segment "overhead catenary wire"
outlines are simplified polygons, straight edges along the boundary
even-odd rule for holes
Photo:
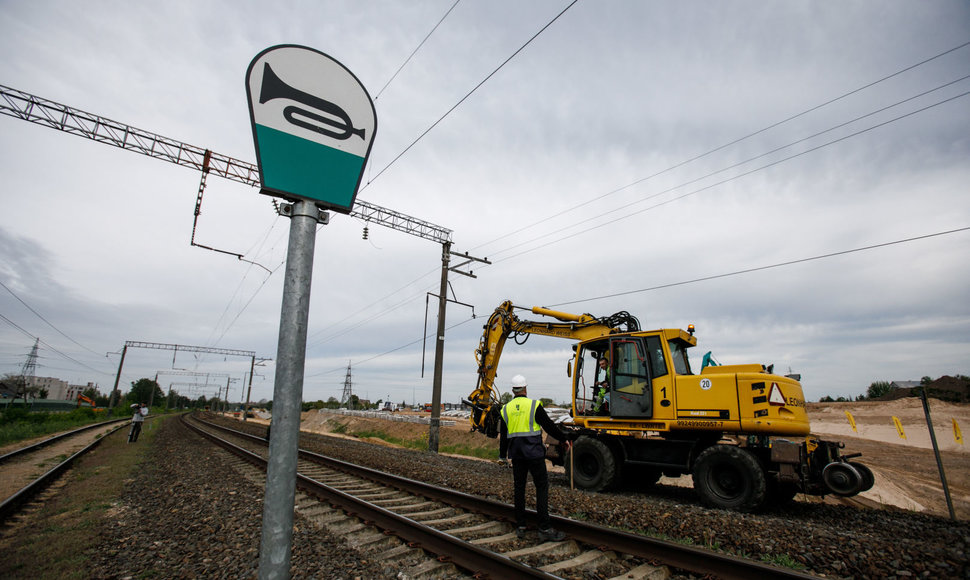
[[[590,232],[608,225],[613,225],[620,221],[710,189],[729,182],[856,136],[968,95],[970,90],[907,113],[808,149],[681,195],[604,223],[599,224],[501,259],[493,259],[493,264],[497,264],[582,234]],[[602,217],[641,203],[689,184],[693,183],[807,140],[912,100],[966,79],[968,75],[901,101],[791,143],[714,172],[707,175],[667,189],[640,200],[635,201],[592,218]],[[499,250],[495,255],[576,226],[571,225],[504,250]],[[338,336],[357,328],[384,314],[383,313],[358,324],[337,335]],[[738,271],[738,274],[757,271],[766,267]],[[843,252],[835,252],[832,256],[861,250],[857,249]],[[797,263],[804,260],[797,260],[791,263]],[[712,279],[725,276],[713,276]],[[708,279],[703,278],[696,281]],[[811,259],[818,259],[824,256]]]
[[[372,178],[364,185],[359,189],[362,191],[375,181],[389,168],[393,165],[426,135],[431,131],[509,62],[530,44],[573,6],[579,0],[574,0],[569,4],[530,38],[518,49],[490,73],[438,119],[415,139]]]
[[[97,355],[101,354],[81,344],[58,328],[21,298],[10,288],[1,281],[0,285],[25,307],[49,326],[53,329],[76,345],[87,351]]]
[[[454,9],[461,0],[456,0],[425,37],[411,53],[377,93],[374,98],[376,102],[381,95],[416,54],[434,33],[442,23]]]
[[[354,364],[355,368],[377,359],[417,344],[425,340],[434,336],[434,332],[415,340],[356,362]],[[333,373],[338,371],[342,372],[347,368],[343,366],[309,375],[304,378],[310,378]],[[477,319],[471,317],[458,323],[456,323],[446,328],[449,331]]]
[[[741,173],[636,211],[627,214],[607,222],[601,223],[534,247],[501,259],[493,259],[493,265],[512,259],[548,246],[619,222],[653,209],[675,202],[741,178],[827,147],[930,109],[970,95],[970,90],[959,94],[844,136]],[[564,227],[515,246],[520,246],[578,226],[593,219],[605,216],[644,202],[657,196],[677,189],[683,185],[678,185],[653,195],[647,198],[635,201],[598,215],[579,223]]]
[[[873,81],[783,119],[772,123],[764,127],[690,158],[686,159],[659,171],[570,207],[544,217],[472,248],[472,250],[477,250],[483,247],[547,222],[547,221],[601,200],[607,197],[648,181],[706,157],[797,119],[903,74],[949,54],[970,46],[970,41],[968,41]]]
[[[669,167],[663,170],[548,217],[476,247],[479,248],[564,214],[683,166],[798,118],[874,86],[969,45],[967,42],[911,65],[810,108],[710,150]],[[615,220],[586,229],[496,261],[500,262],[514,258],[575,236],[595,230],[606,225],[611,225],[620,220],[686,197],[803,155],[923,111],[927,109],[966,95],[966,93],[934,104],[818,146],[707,186]],[[862,119],[965,79],[965,77],[933,89],[929,90],[889,106],[856,118],[773,150],[681,184],[677,186],[596,216],[592,219],[603,217],[685,186],[702,180],[818,136]],[[553,20],[487,77],[393,160],[374,178],[378,177],[451,112],[527,45],[556,19]],[[496,252],[493,256],[591,221],[585,221],[566,227],[533,239]],[[359,327],[397,308],[393,307],[385,311],[323,340],[322,342],[333,339]],[[569,8],[570,3],[557,18]],[[408,303],[407,299],[400,304]]]
[[[37,341],[48,349],[62,357],[88,370],[101,374],[113,377],[113,373],[100,370],[90,366],[60,351],[43,340],[24,329],[2,314],[0,314],[0,318],[9,325],[18,330],[26,336]]]
[[[833,252],[766,265],[738,270],[643,288],[550,304],[549,307],[558,307],[629,295],[680,286],[724,278],[820,260],[912,242],[969,231],[970,226],[927,234],[840,251]]]

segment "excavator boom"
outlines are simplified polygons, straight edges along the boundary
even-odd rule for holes
[[[582,341],[619,332],[631,332],[639,330],[639,321],[627,312],[621,312],[605,318],[597,318],[590,314],[575,315],[542,307],[528,308],[533,314],[554,318],[560,322],[544,322],[519,319],[513,310],[526,308],[516,306],[510,301],[505,301],[492,313],[484,327],[484,332],[476,354],[478,365],[478,376],[476,388],[465,402],[473,408],[470,420],[473,430],[480,431],[490,437],[498,435],[498,415],[500,407],[500,395],[494,385],[499,360],[506,341],[511,335],[520,345],[532,334],[556,337],[577,341]]]

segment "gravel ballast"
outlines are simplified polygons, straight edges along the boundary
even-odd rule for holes
[[[648,495],[627,490],[613,493],[587,493],[570,489],[565,475],[551,473],[550,508],[552,513],[703,546],[772,563],[792,562],[808,573],[834,578],[970,578],[967,555],[970,544],[970,523],[894,510],[862,510],[850,507],[799,502],[764,514],[746,514],[702,508],[691,489],[660,486]],[[262,489],[237,474],[226,455],[190,432],[175,419],[166,420],[151,449],[151,458],[127,487],[124,498],[112,511],[112,523],[104,530],[103,549],[97,557],[95,577],[114,578],[138,577],[153,569],[160,578],[251,578],[258,566]],[[504,502],[511,503],[511,471],[489,462],[444,456],[307,433],[301,434],[301,447],[344,460]],[[361,561],[337,539],[297,519],[293,542],[292,572],[298,578],[381,578],[394,576],[374,562]],[[263,435],[265,426],[217,418],[236,428]]]

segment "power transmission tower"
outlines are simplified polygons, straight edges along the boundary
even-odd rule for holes
[[[341,407],[346,404],[350,403],[352,395],[351,363],[349,360],[345,378],[341,400]]]
[[[28,378],[34,378],[36,371],[36,366],[38,355],[39,338],[36,338],[33,346],[22,368],[20,375],[20,388],[23,395],[25,404],[27,403],[28,385]]]

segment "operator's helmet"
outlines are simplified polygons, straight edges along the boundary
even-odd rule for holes
[[[517,392],[522,390],[527,387],[527,380],[523,375],[519,374],[514,376],[511,380],[510,384],[513,392]]]

